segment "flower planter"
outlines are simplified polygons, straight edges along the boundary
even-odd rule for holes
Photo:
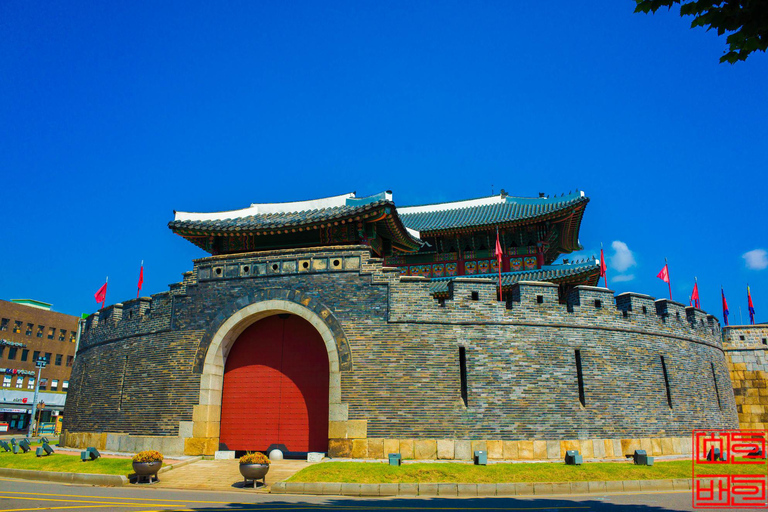
[[[248,483],[249,479],[253,481],[254,487],[256,487],[256,480],[262,480],[262,482],[265,486],[265,477],[269,469],[269,464],[240,464],[239,469],[241,474],[244,478],[244,485]]]
[[[162,461],[155,461],[151,462],[132,462],[133,469],[138,477],[139,484],[143,479],[148,479],[148,483],[152,483],[153,477],[156,482],[157,480],[157,473],[162,466]]]

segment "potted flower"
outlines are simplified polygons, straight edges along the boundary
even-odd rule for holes
[[[269,469],[270,460],[262,453],[258,452],[253,453],[248,453],[239,459],[239,467],[241,474],[244,478],[246,483],[250,480],[254,480],[254,488],[256,485],[255,481],[261,479],[265,485],[265,477]]]
[[[132,464],[134,472],[138,475],[140,481],[142,477],[148,477],[150,484],[153,476],[157,479],[156,474],[162,466],[163,456],[160,452],[153,450],[146,450],[138,453],[134,456]]]

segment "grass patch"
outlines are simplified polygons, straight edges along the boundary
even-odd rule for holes
[[[579,466],[551,463],[492,464],[487,466],[453,463],[408,463],[398,467],[384,463],[328,462],[310,466],[293,475],[288,482],[385,483],[504,483],[527,482],[605,481],[691,478],[692,469],[691,460],[655,462],[654,466],[639,466],[629,463],[589,463]],[[715,467],[709,466],[697,466],[697,473],[758,473],[760,468],[728,465]],[[765,474],[765,466],[761,467]]]
[[[38,458],[35,454],[35,448],[36,444],[31,451],[25,454],[19,453],[15,455],[11,452],[0,451],[0,467],[17,469],[47,471],[96,474],[129,475],[133,473],[131,459],[100,458],[94,461],[82,462],[79,456],[57,453],[47,456]]]

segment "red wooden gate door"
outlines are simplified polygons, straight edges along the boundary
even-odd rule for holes
[[[329,365],[325,345],[319,333],[309,322],[295,315],[282,314],[265,318],[248,327],[236,340],[226,360],[223,387],[220,440],[230,450],[265,451],[271,444],[283,444],[290,452],[327,451],[328,431]]]

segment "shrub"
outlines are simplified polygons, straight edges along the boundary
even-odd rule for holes
[[[240,458],[239,461],[240,464],[270,464],[270,461],[265,454],[258,452],[253,453],[248,453]]]
[[[146,450],[137,453],[133,458],[133,462],[157,462],[163,460],[163,456],[160,452],[153,450]]]

